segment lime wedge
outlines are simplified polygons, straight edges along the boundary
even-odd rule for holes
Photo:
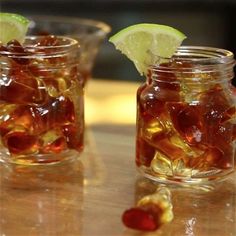
[[[0,42],[4,44],[6,44],[10,41],[14,39],[20,42],[21,44],[24,40],[29,26],[30,21],[24,17],[20,15],[11,13],[0,13]]]
[[[152,64],[155,64],[158,58],[171,58],[175,52],[182,42],[186,37],[183,33],[169,26],[163,25],[143,23],[139,24],[133,25],[123,29],[111,37],[109,41],[115,45],[116,49],[120,50],[124,54],[134,63],[137,69],[141,75],[146,74],[148,66]]]

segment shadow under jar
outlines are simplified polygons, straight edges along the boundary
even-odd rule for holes
[[[233,70],[235,63],[233,54],[226,50],[214,48],[186,46],[179,48],[173,58],[168,61],[160,63],[149,67],[148,75],[144,84],[140,86],[137,92],[137,126],[136,149],[136,164],[139,170],[144,176],[157,181],[167,183],[175,183],[196,184],[213,180],[220,180],[234,171],[234,158],[235,148],[234,144],[235,136],[235,97],[232,86],[230,82],[234,75]]]
[[[83,148],[84,120],[84,102],[82,81],[78,72],[78,62],[77,58],[78,44],[76,40],[65,37],[43,36],[41,37],[28,37],[22,45],[15,41],[10,42],[5,46],[1,46],[0,51],[0,64],[1,68],[0,73],[0,161],[6,163],[15,163],[27,165],[51,164],[70,159],[77,158],[78,154]]]

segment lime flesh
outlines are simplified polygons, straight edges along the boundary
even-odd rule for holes
[[[150,64],[155,64],[158,58],[171,58],[186,36],[182,33],[176,29],[169,26],[163,25],[143,23],[130,26],[120,31],[111,37],[109,41],[115,45],[116,49],[120,50],[124,54],[134,63],[137,69],[141,75],[147,73],[147,69]]]
[[[29,20],[22,16],[17,14],[11,13],[0,13],[0,41],[2,44],[6,44],[10,41],[12,40],[16,40],[20,42],[21,43],[24,41],[30,22]]]

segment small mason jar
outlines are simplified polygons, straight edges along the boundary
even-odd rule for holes
[[[136,164],[140,172],[145,176],[154,180],[166,183],[175,183],[196,184],[213,180],[220,180],[232,173],[234,169],[235,142],[235,97],[232,86],[230,82],[234,76],[233,69],[235,62],[233,53],[229,51],[221,49],[206,47],[182,46],[177,51],[171,60],[160,59],[160,63],[150,66],[146,77],[146,82],[140,86],[137,92],[137,123],[136,146]]]
[[[78,72],[78,42],[73,39],[65,37],[45,36],[39,36],[37,37],[28,37],[22,46],[16,41],[12,41],[5,45],[0,46],[0,64],[1,68],[0,73],[0,161],[6,163],[14,163],[28,165],[50,164],[59,162],[77,157],[79,152],[83,150],[84,118],[84,102],[82,81]]]

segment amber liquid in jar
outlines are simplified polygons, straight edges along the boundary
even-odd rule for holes
[[[66,37],[44,36],[27,38],[23,46],[15,41],[10,42],[6,45],[1,45],[0,52],[0,63],[1,67],[0,76],[0,151],[1,161],[6,163],[31,164],[39,164],[56,163],[76,156],[83,148],[84,119],[83,86],[79,76],[77,66],[77,50],[78,46],[77,41]]]
[[[233,71],[234,61],[232,52],[221,49],[198,47],[180,47],[178,51],[171,60],[149,68],[146,82],[137,90],[137,127],[136,150],[136,164],[141,173],[147,177],[161,182],[186,183],[199,183],[217,179],[219,180],[233,172],[234,167],[235,113],[235,96],[233,94],[230,81],[233,77]]]

